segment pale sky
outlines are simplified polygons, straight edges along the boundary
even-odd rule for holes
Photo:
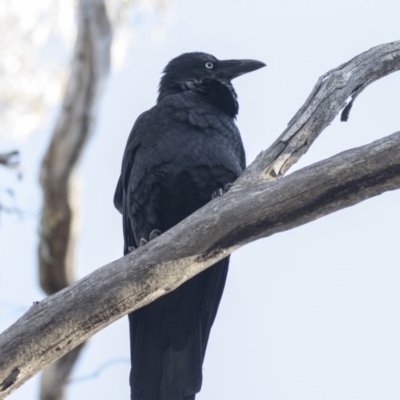
[[[251,244],[233,254],[225,293],[212,331],[204,366],[203,388],[197,400],[341,400],[400,399],[400,325],[399,216],[400,192],[393,191],[307,225]],[[175,0],[168,3],[166,14],[133,15],[131,26],[133,37],[124,67],[111,73],[101,106],[99,124],[79,168],[81,186],[82,216],[77,263],[79,278],[122,255],[121,218],[113,207],[112,199],[127,136],[136,117],[154,104],[161,71],[169,60],[183,52],[202,51],[211,53],[218,58],[253,58],[266,62],[268,67],[233,81],[241,103],[238,122],[249,163],[279,135],[306,98],[320,75],[375,45],[400,39],[399,27],[400,1],[360,1]],[[16,186],[20,204],[27,205],[30,214],[23,220],[8,216],[0,216],[0,330],[6,329],[33,301],[44,298],[38,286],[36,257],[39,192],[37,182],[38,166],[56,115],[51,115],[42,129],[33,134],[21,150],[25,177]],[[370,86],[355,102],[347,124],[336,119],[324,132],[293,170],[400,130],[400,74],[396,73]],[[75,378],[91,374],[103,364],[116,359],[123,361],[105,370],[97,378],[70,385],[68,399],[129,399],[129,350],[127,317],[92,337],[74,372]],[[10,400],[37,399],[39,381],[36,376],[11,395]]]

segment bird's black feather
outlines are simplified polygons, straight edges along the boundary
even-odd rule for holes
[[[156,106],[141,115],[136,122],[128,138],[114,200],[115,207],[123,214],[124,247],[125,254],[140,243],[141,238],[148,240],[150,233],[155,229],[165,232],[211,200],[213,192],[234,181],[245,167],[245,155],[240,135],[234,121],[238,109],[236,95],[221,62],[214,57],[204,53],[188,53],[174,59],[166,67],[160,86],[160,94]],[[131,356],[132,365],[130,379],[132,400],[194,400],[201,387],[202,379],[202,366],[211,328],[215,318],[224,287],[230,258],[226,258],[183,284],[175,290],[150,304],[130,314]],[[204,67],[206,62],[212,62],[215,69],[211,71]],[[238,65],[236,61],[229,61],[229,67]]]

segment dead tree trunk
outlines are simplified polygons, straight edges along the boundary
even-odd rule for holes
[[[74,269],[77,210],[77,202],[74,198],[76,191],[73,172],[93,130],[96,121],[97,107],[102,94],[110,63],[111,28],[103,0],[80,0],[78,6],[78,29],[71,70],[62,105],[48,148],[41,165],[40,181],[43,192],[43,205],[39,237],[38,258],[40,282],[42,288],[48,295],[52,295],[63,289],[75,281]],[[63,400],[64,385],[67,380],[83,346],[83,343],[44,369],[42,377],[40,400]]]

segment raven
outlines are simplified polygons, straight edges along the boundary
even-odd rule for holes
[[[211,200],[213,196],[222,194],[245,168],[245,155],[240,134],[235,122],[238,111],[237,95],[231,83],[232,79],[265,66],[263,62],[252,60],[220,60],[206,53],[195,52],[183,54],[171,60],[164,70],[159,87],[159,95],[155,106],[138,117],[129,136],[123,158],[121,172],[114,198],[114,205],[123,215],[124,254],[148,242],[178,223]],[[202,385],[202,365],[211,328],[215,318],[225,284],[229,261],[229,256],[183,284],[175,290],[130,314],[131,368],[130,378],[131,400],[194,400]]]

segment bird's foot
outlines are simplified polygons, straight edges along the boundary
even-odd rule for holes
[[[149,241],[152,241],[153,240],[162,234],[161,230],[157,229],[155,229],[151,231],[149,237]]]
[[[217,190],[212,194],[211,199],[214,199],[221,196],[229,191],[229,190],[233,185],[233,183],[228,183],[222,188],[220,188]]]
[[[128,251],[129,253],[137,249],[135,248],[137,247],[132,246],[128,246]]]
[[[139,247],[141,247],[147,244],[148,242],[153,240],[162,234],[161,230],[157,229],[155,229],[151,231],[149,235],[149,240],[147,240],[143,238],[140,239],[139,243]]]

